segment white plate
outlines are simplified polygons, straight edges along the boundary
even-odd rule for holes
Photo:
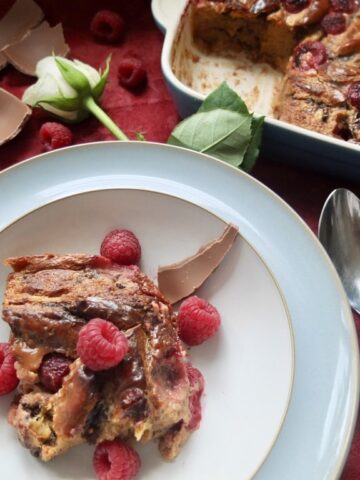
[[[339,477],[348,452],[355,424],[359,394],[358,345],[352,317],[342,286],[332,265],[318,241],[297,215],[273,193],[253,178],[221,162],[207,156],[173,147],[155,144],[110,142],[77,146],[41,156],[6,171],[0,175],[1,228],[28,211],[52,200],[80,192],[108,188],[134,188],[157,191],[178,196],[204,207],[228,221],[238,224],[243,235],[264,259],[275,275],[288,305],[294,329],[296,358],[293,394],[284,424],[274,448],[256,476],[257,480],[327,480]],[[228,437],[219,439],[219,445],[236,442],[235,432],[229,432]],[[211,476],[207,480],[220,480]]]
[[[235,478],[245,480],[258,470],[274,443],[286,414],[293,380],[294,356],[292,333],[286,307],[274,279],[260,258],[250,246],[238,236],[232,249],[222,264],[197,293],[218,307],[224,323],[220,334],[206,344],[191,350],[192,361],[204,374],[207,386],[202,427],[186,445],[178,459],[172,463],[162,461],[155,447],[139,450],[143,463],[140,478],[157,480],[170,478],[177,479]],[[126,228],[135,232],[142,244],[142,269],[156,279],[157,266],[179,261],[193,254],[203,245],[220,236],[226,225],[222,220],[196,205],[167,195],[138,190],[107,190],[86,193],[62,199],[38,209],[6,228],[0,235],[0,249],[2,257],[49,252],[64,253],[74,252],[97,253],[104,234],[117,227]],[[21,448],[11,427],[2,422],[0,426],[0,437],[9,439],[0,452],[0,471],[6,472],[6,478],[65,478],[79,479],[95,477],[92,468],[92,449],[89,448],[82,464],[76,461],[78,453],[66,454],[52,463],[49,467],[30,457],[29,453]],[[4,266],[0,270],[0,293],[2,296],[8,270]],[[236,441],[219,447],[219,439],[230,435],[236,436]],[[1,323],[0,338],[8,338],[8,327]],[[67,478],[65,467],[71,464],[72,476]],[[220,453],[222,462],[217,461]]]

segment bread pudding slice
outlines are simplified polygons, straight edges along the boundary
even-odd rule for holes
[[[134,266],[124,267],[112,264],[102,257],[89,255],[50,255],[9,258],[6,263],[14,270],[8,277],[3,307],[3,318],[12,329],[11,343],[19,379],[19,392],[10,410],[9,421],[15,428],[22,443],[36,456],[45,461],[49,460],[73,446],[84,442],[97,443],[115,438],[132,439],[143,442],[158,438],[162,445],[166,439],[167,448],[160,449],[165,458],[174,458],[190,432],[189,424],[191,415],[189,402],[191,390],[187,372],[186,354],[178,338],[172,309],[152,281]],[[102,318],[111,322],[124,332],[129,342],[129,350],[123,361],[116,367],[100,372],[90,371],[77,356],[76,346],[79,330],[92,318]],[[61,355],[69,359],[69,372],[64,378],[61,388],[53,394],[42,383],[39,370],[43,361],[51,355]],[[182,440],[170,435],[174,430],[182,432]]]

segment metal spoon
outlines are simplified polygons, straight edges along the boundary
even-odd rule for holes
[[[360,314],[360,201],[357,196],[347,189],[336,189],[328,197],[323,207],[320,217],[318,235],[320,240],[333,262],[341,279],[351,305]]]

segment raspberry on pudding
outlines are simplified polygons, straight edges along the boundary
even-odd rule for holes
[[[15,358],[8,343],[0,343],[0,396],[5,395],[11,392],[17,387],[18,381],[14,364],[15,364]]]

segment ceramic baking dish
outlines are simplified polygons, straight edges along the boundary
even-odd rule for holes
[[[202,101],[209,92],[225,80],[237,91],[256,114],[266,115],[262,148],[262,153],[265,157],[319,170],[360,180],[360,145],[353,144],[277,120],[271,117],[271,105],[274,92],[280,79],[280,74],[266,64],[254,64],[244,57],[224,58],[214,55],[206,55],[198,50],[192,40],[189,11],[191,7],[186,0],[152,0],[152,9],[154,17],[161,30],[166,33],[162,53],[162,68],[166,82],[177,107],[179,114],[183,117],[189,116],[196,111]]]

